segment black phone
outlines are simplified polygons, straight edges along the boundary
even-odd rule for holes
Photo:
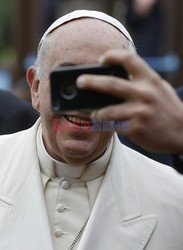
[[[85,74],[105,75],[109,75],[116,76],[121,78],[128,79],[128,75],[126,70],[122,66],[116,65],[78,65],[76,66],[67,66],[59,67],[54,70],[50,73],[51,97],[51,104],[53,112],[63,114],[72,111],[90,111],[101,108],[108,105],[114,104],[118,104],[123,102],[123,100],[114,96],[89,90],[78,89],[76,85],[76,80],[80,75]]]

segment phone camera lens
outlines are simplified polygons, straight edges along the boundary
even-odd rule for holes
[[[65,86],[64,91],[65,95],[72,96],[75,91],[75,86],[73,85],[68,85],[70,84],[66,85]]]
[[[77,89],[75,85],[73,84],[64,84],[64,85],[61,91],[61,96],[68,100],[70,100],[74,98],[77,94]]]

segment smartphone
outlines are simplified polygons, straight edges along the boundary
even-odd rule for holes
[[[80,75],[84,74],[107,75],[115,76],[121,78],[128,79],[128,75],[126,70],[122,66],[116,65],[78,65],[76,66],[69,66],[59,67],[50,73],[51,100],[51,105],[53,112],[63,114],[72,111],[90,111],[104,107],[109,105],[122,103],[123,100],[114,96],[89,90],[78,89],[76,85],[76,80]]]

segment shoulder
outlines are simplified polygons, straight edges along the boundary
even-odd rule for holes
[[[29,106],[27,102],[19,98],[15,95],[12,93],[8,91],[2,91],[4,90],[0,91],[0,105],[2,112],[4,109],[4,107],[8,108],[12,108],[13,106],[13,110],[20,109],[23,107],[27,108],[28,107],[29,109]],[[6,109],[5,111],[7,111]]]
[[[40,119],[38,119],[36,123],[30,128],[22,131],[10,134],[2,135],[0,135],[0,161],[4,159],[6,157],[2,156],[5,154],[6,156],[5,152],[10,155],[10,153],[18,154],[20,152],[24,150],[25,150],[25,145],[29,146],[32,142],[32,140],[35,140],[38,127],[40,123]]]
[[[173,228],[182,228],[182,224],[179,223],[179,218],[183,219],[183,176],[176,171],[172,168],[166,165],[162,164],[150,159],[131,149],[125,146],[120,143],[117,143],[117,149],[115,149],[114,158],[110,173],[112,183],[118,198],[118,201],[123,201],[123,196],[126,196],[128,200],[132,191],[134,199],[136,197],[140,206],[142,214],[154,214],[158,215],[159,225],[160,229],[168,220],[172,227]],[[167,232],[166,228],[162,229]]]
[[[157,249],[159,247],[165,249],[173,249],[172,246],[178,246],[179,250],[182,243],[182,233],[183,227],[181,221],[183,217],[183,176],[179,174],[172,168],[152,160],[133,150],[123,145],[115,138],[111,159],[107,174],[106,180],[108,181],[106,187],[110,186],[110,184],[118,205],[119,210],[123,216],[124,213],[127,218],[133,213],[138,216],[136,221],[142,221],[149,216],[155,216],[157,219],[157,223],[151,240],[147,248],[150,249]]]
[[[15,200],[17,195],[21,189],[25,182],[25,181],[32,169],[37,169],[38,164],[38,160],[36,142],[36,136],[39,124],[40,124],[40,118],[34,126],[29,129],[19,132],[13,134],[5,135],[0,136],[0,193],[1,197],[8,197],[9,200]]]
[[[0,134],[14,133],[15,132],[26,129],[32,126],[35,122],[39,116],[37,112],[32,107],[29,103],[19,98],[12,93],[7,91],[0,91],[0,114],[1,118],[0,129]]]
[[[121,168],[119,168],[119,171],[123,171],[122,161],[125,164],[126,168],[130,168],[131,172],[134,177],[135,182],[141,193],[153,194],[156,198],[162,195],[166,195],[170,197],[170,199],[177,196],[182,196],[182,202],[183,200],[183,175],[179,174],[176,170],[169,166],[162,164],[147,157],[123,145],[119,142],[117,142],[118,160],[120,156],[121,162]]]

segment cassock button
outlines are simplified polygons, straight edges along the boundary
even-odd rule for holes
[[[61,237],[63,233],[62,233],[61,229],[56,229],[54,233],[56,235],[54,236],[58,238]]]
[[[66,190],[70,188],[70,185],[69,181],[65,180],[61,183],[62,188]]]
[[[65,210],[65,208],[62,204],[58,204],[57,206],[57,210],[60,214],[61,213]]]

